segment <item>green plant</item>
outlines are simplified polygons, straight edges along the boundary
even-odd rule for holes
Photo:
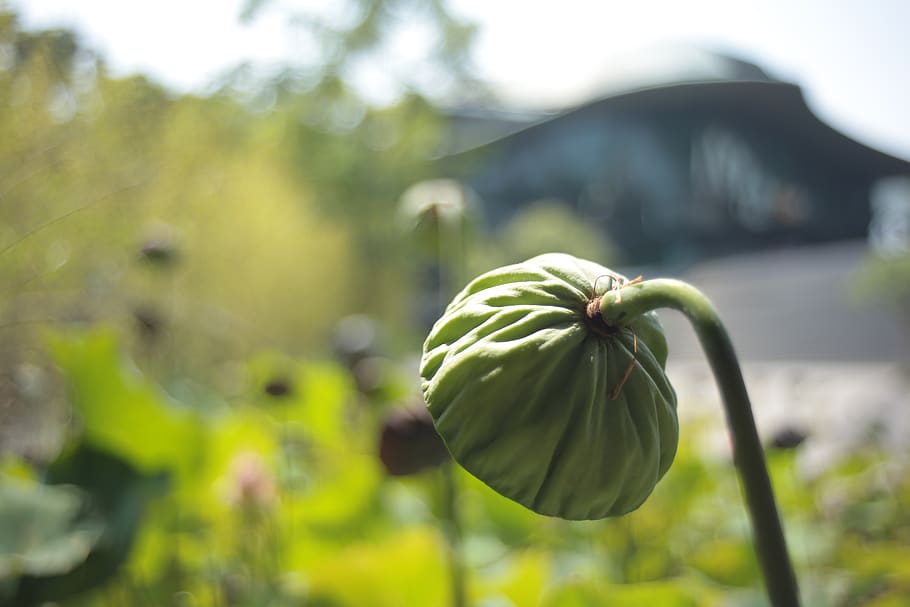
[[[674,393],[662,369],[667,350],[659,324],[651,316],[656,308],[668,307],[681,311],[692,322],[709,359],[724,400],[735,458],[752,522],[756,549],[773,605],[780,607],[799,604],[798,592],[751,408],[732,344],[710,301],[692,286],[675,280],[630,281],[606,268],[567,255],[549,254],[483,274],[457,295],[427,337],[421,367],[422,385],[430,412],[453,457],[492,488],[541,513],[571,518],[596,518],[623,514],[639,507],[668,468],[676,451],[677,428]],[[606,290],[599,295],[595,287],[603,276]]]
[[[640,506],[669,467],[677,450],[678,431],[675,394],[663,371],[668,350],[656,314],[642,314],[623,329],[600,326],[581,314],[599,283],[608,287],[617,283],[614,274],[599,265],[564,255],[543,255],[522,264],[491,271],[471,283],[454,300],[427,339],[421,372],[429,408],[449,448],[462,465],[496,490],[540,513],[571,519],[594,519],[624,514]]]

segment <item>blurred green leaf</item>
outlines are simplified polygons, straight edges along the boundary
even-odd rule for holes
[[[680,578],[663,581],[631,585],[609,585],[590,582],[571,582],[549,594],[540,607],[706,607],[716,604],[715,591],[689,578]]]
[[[308,604],[353,607],[401,607],[405,606],[446,607],[450,606],[449,579],[445,556],[447,550],[438,532],[429,528],[418,527],[407,530],[375,543],[364,543],[353,545],[334,555],[327,555],[308,575],[310,590]]]
[[[528,549],[500,560],[488,566],[489,572],[479,572],[473,584],[472,594],[476,604],[497,604],[497,600],[503,600],[515,607],[537,607],[551,576],[551,558],[548,551],[540,549]]]
[[[84,496],[78,514],[80,525],[96,534],[83,559],[64,570],[41,570],[27,573],[20,578],[14,604],[21,607],[66,598],[95,587],[107,580],[117,572],[126,559],[149,500],[162,493],[166,486],[165,476],[143,476],[127,462],[110,454],[82,445],[71,452],[65,453],[50,466],[45,479],[54,489],[66,491],[68,486],[77,486]],[[72,514],[72,504],[61,511]]]
[[[530,204],[517,213],[504,230],[501,236],[508,263],[514,263],[541,254],[555,252],[563,252],[587,259],[591,259],[607,265],[613,265],[617,255],[612,245],[602,231],[594,228],[590,223],[583,220],[565,203],[555,200],[544,200]]]
[[[299,514],[301,523],[315,530],[325,533],[339,534],[343,537],[356,532],[357,527],[368,522],[369,518],[376,514],[375,508],[379,503],[380,491],[383,475],[379,461],[373,457],[350,454],[330,472],[325,470],[324,476],[296,501],[294,508]]]
[[[463,492],[464,510],[464,516],[469,527],[473,530],[493,534],[502,541],[514,546],[528,546],[547,523],[546,518],[503,496],[463,469],[458,467],[457,481]]]
[[[34,481],[37,475],[34,468],[21,458],[9,454],[0,457],[0,476],[10,480],[27,481]]]
[[[338,448],[351,444],[352,432],[349,405],[353,404],[355,393],[350,375],[342,366],[328,362],[308,362],[304,363],[273,355],[264,355],[253,359],[250,365],[254,385],[265,385],[271,378],[283,378],[288,384],[289,390],[287,396],[280,398],[261,398],[269,415],[286,432],[304,437],[318,448]]]
[[[869,306],[879,307],[884,303],[898,313],[905,327],[910,320],[908,312],[910,300],[910,254],[906,253],[885,257],[870,253],[859,268],[853,272],[847,283],[851,288],[851,294],[854,299]]]
[[[597,585],[581,581],[575,581],[567,584],[549,593],[541,603],[541,607],[604,607],[605,590]]]
[[[883,542],[872,544],[866,544],[854,537],[849,537],[842,541],[838,549],[838,553],[840,564],[848,569],[856,579],[863,583],[876,585],[881,582],[888,581],[910,590],[910,546],[903,543],[891,542]]]
[[[40,576],[64,573],[83,562],[101,535],[103,523],[96,518],[85,519],[82,515],[87,506],[88,495],[75,486],[47,486],[32,482],[14,480],[0,476],[0,579],[15,579],[22,575]]]
[[[175,403],[149,382],[120,355],[114,332],[105,330],[71,336],[57,335],[51,338],[49,346],[70,387],[71,401],[79,416],[85,441],[94,446],[120,456],[144,472],[183,468],[197,462],[202,437],[200,420],[190,410]]]
[[[716,582],[731,586],[754,586],[760,584],[761,578],[752,543],[727,539],[716,539],[712,541],[706,541],[693,553],[688,556],[688,564],[703,573]]]
[[[873,598],[870,601],[863,603],[863,607],[907,607],[910,602],[907,594],[910,589],[907,587],[893,591],[888,591]]]

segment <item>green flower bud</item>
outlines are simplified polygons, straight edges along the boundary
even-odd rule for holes
[[[539,513],[571,519],[594,519],[625,514],[640,506],[672,463],[678,444],[677,397],[664,372],[668,348],[656,314],[644,313],[622,327],[608,326],[600,316],[600,294],[621,287],[627,279],[602,266],[564,254],[548,254],[489,272],[473,280],[449,305],[426,339],[421,366],[422,390],[437,429],[453,456],[462,466],[498,492]]]

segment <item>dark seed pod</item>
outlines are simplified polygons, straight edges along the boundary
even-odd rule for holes
[[[798,448],[807,439],[807,432],[793,427],[784,427],[775,433],[772,437],[769,446],[779,450],[790,450]]]
[[[143,260],[156,265],[165,266],[171,265],[176,261],[177,253],[173,243],[162,240],[150,240],[143,244],[140,250],[140,255]]]
[[[671,465],[678,445],[677,399],[664,371],[668,348],[656,314],[643,314],[622,327],[608,326],[600,316],[599,299],[603,292],[626,284],[625,278],[597,264],[562,254],[548,254],[492,271],[475,279],[452,301],[427,338],[421,364],[422,390],[437,429],[454,457],[464,467],[495,490],[537,512],[569,519],[594,519],[623,514],[639,507]]]
[[[263,391],[268,395],[272,397],[279,398],[287,396],[292,393],[292,386],[290,380],[284,377],[276,376],[267,381],[263,387]]]
[[[422,404],[415,407],[395,410],[389,413],[383,423],[379,443],[379,456],[388,474],[395,476],[413,475],[425,469],[439,466],[450,458],[445,445],[435,430],[432,418]]]

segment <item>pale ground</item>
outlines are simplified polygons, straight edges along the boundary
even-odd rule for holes
[[[881,447],[892,451],[895,458],[910,460],[910,331],[895,312],[871,307],[854,286],[865,248],[862,242],[763,253],[718,261],[695,268],[680,277],[697,286],[715,302],[739,355],[760,433],[766,441],[780,430],[793,427],[810,435],[800,450],[799,461],[804,472],[812,475],[840,457],[860,448]],[[669,374],[678,393],[680,416],[683,421],[706,417],[721,425],[722,411],[715,384],[691,328],[678,313],[661,313],[671,346]],[[729,452],[725,431],[710,432],[706,449]]]
[[[800,471],[813,477],[844,456],[861,449],[880,448],[887,450],[895,458],[910,461],[910,374],[894,363],[810,363],[798,362],[744,363],[744,374],[759,432],[765,443],[781,430],[795,429],[809,436],[800,448],[798,462]],[[668,373],[677,392],[684,440],[686,422],[707,420],[715,431],[697,433],[705,451],[729,455],[729,445],[723,422],[723,411],[717,389],[705,361],[673,362],[668,367]]]

